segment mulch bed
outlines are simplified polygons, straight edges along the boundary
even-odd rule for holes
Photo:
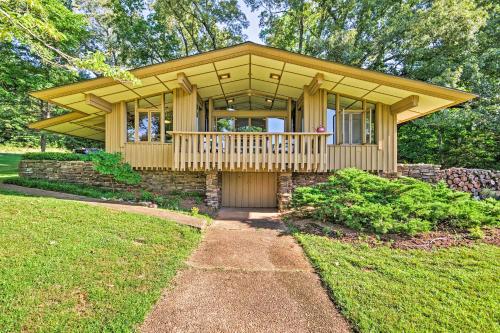
[[[395,249],[417,249],[430,250],[440,248],[445,248],[455,246],[468,246],[479,243],[485,243],[500,246],[500,228],[487,228],[483,229],[484,237],[480,239],[474,239],[467,231],[450,229],[446,230],[441,230],[418,234],[414,236],[401,235],[397,234],[388,234],[379,236],[372,234],[364,233],[353,230],[340,225],[329,224],[307,219],[289,216],[286,222],[302,232],[321,236],[325,236],[343,242],[356,244],[364,243],[373,246],[388,246]]]

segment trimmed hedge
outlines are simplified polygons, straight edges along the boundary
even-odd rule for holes
[[[433,185],[411,178],[403,178],[392,181],[355,169],[345,169],[337,172],[325,183],[321,183],[310,187],[301,187],[296,189],[292,197],[292,206],[307,215],[326,222],[341,224],[359,231],[368,231],[380,234],[393,233],[413,234],[448,227],[463,229],[487,226],[500,226],[500,202],[494,199],[478,200],[473,199],[470,194],[449,189],[443,182]]]
[[[27,160],[45,160],[66,161],[90,161],[89,155],[80,154],[72,153],[50,152],[31,152],[25,153],[22,157],[22,159]]]

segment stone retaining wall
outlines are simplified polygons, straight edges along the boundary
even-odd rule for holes
[[[92,162],[80,161],[63,161],[41,160],[22,160],[19,165],[19,173],[20,177],[49,180],[53,180],[99,187],[107,189],[130,190],[144,190],[164,195],[177,191],[201,193],[205,196],[206,188],[206,176],[205,172],[180,172],[160,170],[138,170],[142,177],[141,183],[134,186],[118,183],[109,176],[100,174],[93,170]]]
[[[422,180],[431,183],[436,183],[441,180],[445,181],[449,187],[456,190],[468,192],[477,197],[494,196],[500,198],[500,171],[479,169],[457,168],[441,169],[441,165],[423,164],[398,164],[398,172],[402,176],[406,176]]]

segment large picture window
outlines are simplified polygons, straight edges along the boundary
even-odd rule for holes
[[[171,142],[172,139],[169,133],[173,130],[172,93],[167,93],[140,99],[126,103],[126,130],[127,142],[161,142],[162,138],[162,131],[166,142]]]

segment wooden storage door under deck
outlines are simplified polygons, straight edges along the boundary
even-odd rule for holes
[[[222,206],[227,207],[254,207],[269,208],[277,206],[276,191],[277,193],[277,177],[276,173],[257,172],[224,172],[222,175]]]

